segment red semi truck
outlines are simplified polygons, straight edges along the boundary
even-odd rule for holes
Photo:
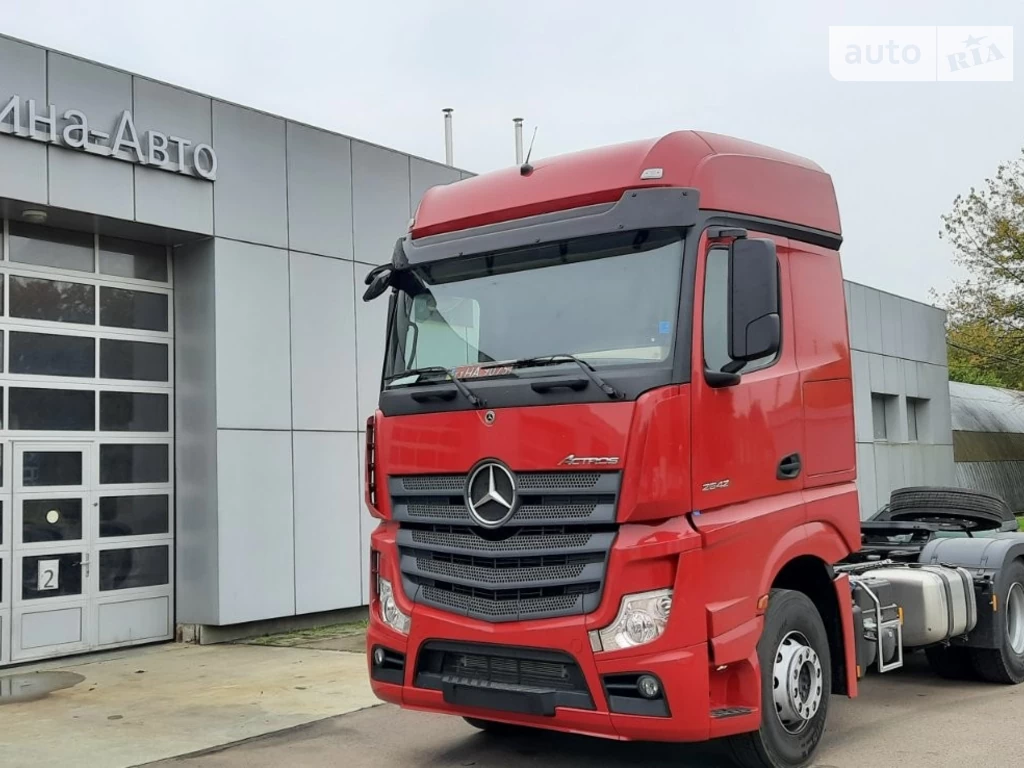
[[[884,673],[901,665],[904,653],[923,649],[937,673],[1011,683],[1024,681],[1024,536],[996,531],[1002,501],[952,489],[901,489],[883,520],[862,524],[858,514],[851,366],[840,259],[841,227],[831,178],[807,159],[732,138],[684,130],[659,138],[548,159],[434,188],[426,194],[391,260],[368,275],[365,300],[389,294],[387,349],[378,408],[366,428],[366,502],[380,523],[372,535],[368,666],[377,696],[407,708],[460,715],[479,728],[536,727],[617,739],[689,742],[722,738],[739,765],[785,767],[807,765],[823,734],[831,694],[853,696],[869,667]]]

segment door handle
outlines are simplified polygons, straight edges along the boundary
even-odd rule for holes
[[[72,564],[72,567],[82,567],[84,571],[84,576],[88,577],[90,573],[90,560],[89,553],[85,551],[81,556],[80,560]]]
[[[782,480],[790,480],[798,477],[802,469],[802,461],[799,453],[795,453],[786,456],[779,462],[777,470],[777,479]]]

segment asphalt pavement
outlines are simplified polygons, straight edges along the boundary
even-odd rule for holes
[[[307,768],[385,768],[445,768],[467,766],[478,768],[623,768],[640,764],[648,768],[713,768],[730,764],[713,746],[629,744],[533,731],[503,738],[480,733],[457,718],[402,711],[390,706],[380,706],[286,730],[201,754],[176,758],[159,764],[162,768],[267,768],[291,765]],[[816,765],[820,768],[958,768],[975,765],[1011,766],[1024,764],[1024,733],[1018,715],[1024,700],[1024,686],[1009,687],[934,679],[917,653],[908,659],[908,669],[863,680],[860,699],[832,698],[830,722]]]

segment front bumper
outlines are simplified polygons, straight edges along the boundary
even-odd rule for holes
[[[412,602],[401,593],[399,578],[391,570],[397,558],[393,531],[386,523],[373,535],[373,549],[379,553],[380,574],[392,581],[401,608],[412,615],[410,635],[404,636],[383,624],[373,596],[367,644],[371,686],[380,699],[406,708],[622,740],[691,742],[758,729],[760,721],[757,658],[721,669],[714,666],[706,637],[704,608],[695,601],[676,600],[668,629],[659,639],[645,646],[621,651],[594,653],[587,632],[611,624],[622,595],[673,585],[677,594],[695,594],[700,578],[699,567],[676,568],[674,556],[672,569],[663,568],[663,552],[655,561],[645,560],[643,551],[613,552],[605,598],[600,609],[592,615],[496,624],[471,619]],[[425,654],[440,643],[564,655],[576,664],[590,698],[571,700],[563,696],[530,698],[531,703],[545,702],[544,713],[530,712],[531,706],[486,706],[499,698],[470,694],[459,696],[420,674]],[[608,676],[652,674],[661,682],[666,711],[656,716],[623,713],[621,705],[611,706],[605,686]],[[373,651],[379,647],[403,661],[403,668],[384,675],[374,668]],[[628,537],[620,537],[623,546],[628,548]]]

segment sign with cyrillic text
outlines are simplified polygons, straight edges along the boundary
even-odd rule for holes
[[[16,94],[4,102],[0,102],[0,134],[11,135],[181,174],[211,181],[216,180],[217,156],[211,145],[150,129],[140,136],[131,113],[128,109],[120,113],[110,131],[98,129],[81,110],[69,109],[59,113],[54,105],[41,104],[32,99],[23,100]]]

